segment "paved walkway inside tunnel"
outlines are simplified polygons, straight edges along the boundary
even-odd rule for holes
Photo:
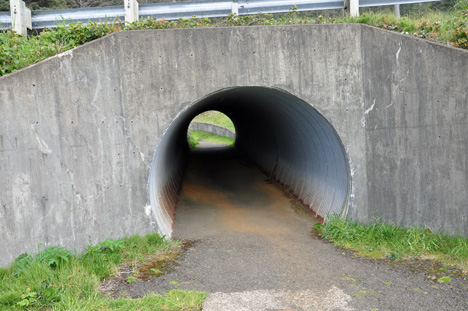
[[[201,148],[194,150],[186,174],[178,205],[173,238],[194,241],[180,258],[177,266],[173,271],[145,282],[138,282],[125,289],[130,295],[137,296],[153,291],[164,292],[174,288],[207,291],[211,293],[203,307],[204,311],[239,310],[468,310],[468,288],[465,280],[455,280],[450,284],[438,284],[427,278],[427,273],[406,267],[390,265],[386,262],[354,257],[351,252],[340,249],[314,236],[310,231],[315,221],[311,215],[301,210],[295,202],[286,196],[265,177],[247,157],[241,155],[233,148]]]

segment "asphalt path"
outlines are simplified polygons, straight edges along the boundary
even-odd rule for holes
[[[316,220],[268,180],[249,159],[241,155],[233,148],[202,144],[200,148],[194,149],[186,174],[177,209],[173,237],[191,242],[170,271],[163,275],[131,284],[122,284],[118,290],[134,298],[152,292],[162,293],[176,288],[211,292],[203,307],[204,311],[233,310],[440,310],[468,310],[468,282],[435,263],[417,260],[407,261],[375,260],[357,257],[351,252],[338,248],[314,235],[311,229]],[[453,277],[451,282],[441,284],[436,281],[442,272]]]

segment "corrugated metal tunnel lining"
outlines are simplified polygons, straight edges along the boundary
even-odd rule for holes
[[[200,100],[181,113],[166,131],[158,145],[152,163],[149,186],[151,204],[160,232],[171,237],[175,213],[175,209],[184,171],[190,152],[186,137],[190,121],[199,113],[209,110],[218,110],[230,117],[236,128],[236,148],[246,153],[258,166],[264,172],[288,188],[316,213],[326,219],[328,215],[345,213],[350,181],[347,157],[339,137],[329,122],[314,108],[297,97],[277,89],[258,87],[237,87],[218,91]]]

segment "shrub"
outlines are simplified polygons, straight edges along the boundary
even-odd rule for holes
[[[62,247],[53,246],[39,252],[33,259],[45,263],[51,268],[56,268],[70,261],[72,255],[70,251]]]
[[[468,7],[467,10],[463,12],[462,12],[458,15],[458,19],[455,23],[454,27],[450,30],[450,41],[452,41],[452,45],[456,47],[465,48],[463,49],[468,49]]]
[[[192,149],[197,147],[199,144],[199,142],[194,138],[193,137],[193,136],[189,131],[187,135],[187,140],[189,145]]]

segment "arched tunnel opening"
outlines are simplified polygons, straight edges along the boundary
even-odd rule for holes
[[[217,110],[227,115],[234,123],[236,130],[235,148],[244,155],[249,157],[266,175],[289,190],[305,205],[315,213],[326,220],[331,215],[337,214],[345,216],[347,212],[347,202],[350,186],[349,168],[346,153],[339,137],[331,124],[313,107],[299,98],[282,90],[262,87],[236,87],[218,91],[203,98],[181,112],[165,132],[158,145],[153,158],[149,180],[149,193],[152,210],[160,232],[168,237],[172,234],[178,197],[183,180],[184,172],[191,153],[187,138],[187,130],[193,118],[204,111]]]

